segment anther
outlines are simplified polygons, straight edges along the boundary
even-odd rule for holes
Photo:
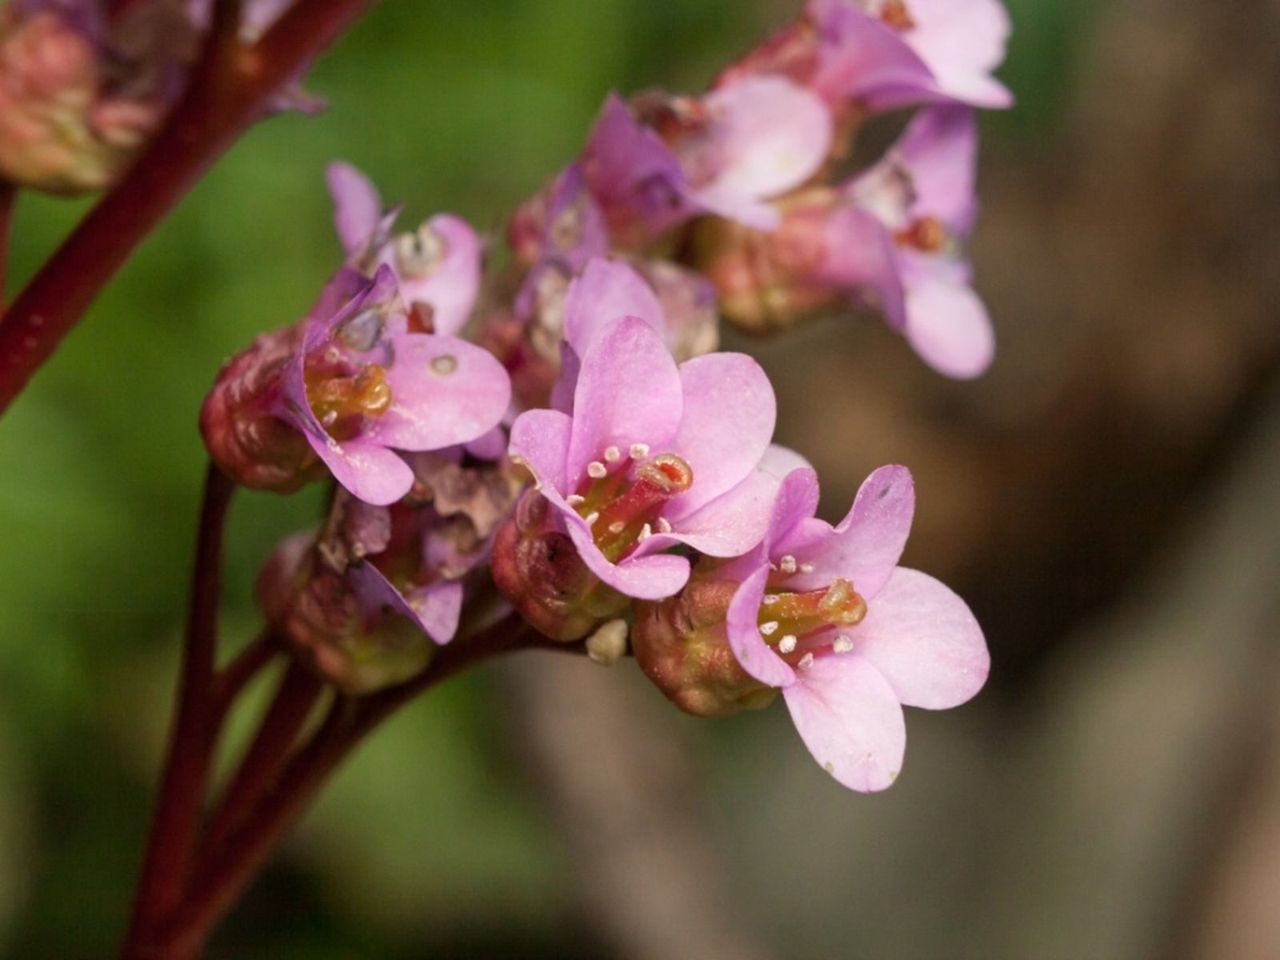
[[[778,648],[781,653],[788,654],[792,652],[796,649],[798,638],[792,634],[786,634],[779,640]],[[805,654],[807,655],[811,660],[811,654]]]
[[[778,562],[778,568],[783,574],[790,575],[795,573],[797,568],[796,558],[789,554],[781,557]]]
[[[780,624],[776,621],[769,621],[759,625],[760,633],[765,636],[770,636],[778,630]]]
[[[604,450],[603,456],[604,462],[611,463],[617,462],[621,458],[621,454],[619,448],[611,445]]]
[[[570,506],[577,507],[585,502],[585,497],[578,494],[571,494],[566,497],[566,503]]]
[[[652,534],[652,529],[650,524],[647,522],[643,524],[637,538],[639,543],[648,539]]]
[[[797,666],[801,669],[807,669],[812,666],[814,659],[814,655],[811,653],[805,653],[798,662]]]
[[[588,476],[594,479],[603,479],[607,474],[607,469],[604,463],[597,461],[591,461],[587,467],[587,472]]]
[[[648,456],[650,452],[650,448],[648,444],[642,443],[633,443],[630,447],[629,452],[632,459],[639,460]]]
[[[666,534],[672,532],[672,524],[664,517],[659,517],[657,520],[657,528],[658,532]]]
[[[622,532],[625,528],[625,523],[621,520],[610,523],[607,529],[612,534],[616,535]]]
[[[854,643],[852,639],[846,635],[838,635],[833,642],[833,651],[836,653],[846,653],[851,651],[854,647]]]
[[[588,527],[593,527],[599,518],[599,511],[593,511],[584,518],[584,520]]]
[[[803,574],[809,574],[814,572],[815,568],[814,564],[806,562],[799,565],[799,571]]]
[[[767,594],[762,597],[762,605],[769,606],[776,604],[779,599],[777,595]]]

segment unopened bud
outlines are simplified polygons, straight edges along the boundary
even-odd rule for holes
[[[624,619],[614,619],[603,624],[587,639],[585,644],[588,657],[593,661],[602,665],[611,666],[626,655],[628,627]]]
[[[626,607],[630,600],[600,581],[584,564],[569,536],[560,529],[540,492],[530,490],[524,494],[513,516],[500,527],[494,541],[491,563],[494,582],[506,598],[536,630],[553,639],[568,642],[585,638],[600,621],[616,618]]]
[[[777,691],[758,682],[741,668],[729,645],[725,617],[738,584],[731,582],[693,579],[678,596],[662,601],[637,604],[635,622],[632,632],[632,649],[638,664],[653,683],[682,710],[700,716],[719,716],[768,705]]]

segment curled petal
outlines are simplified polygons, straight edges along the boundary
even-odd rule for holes
[[[690,563],[685,557],[666,554],[628,557],[615,564],[608,561],[595,544],[589,528],[576,513],[570,510],[564,514],[568,532],[585,564],[600,580],[621,593],[642,600],[657,600],[673,596],[681,590],[689,579]]]
[[[335,225],[344,250],[350,255],[359,252],[376,232],[382,215],[382,201],[372,182],[360,171],[348,163],[336,162],[329,165],[326,171],[326,178],[335,208]]]
[[[858,792],[874,792],[890,787],[900,772],[905,749],[905,725],[901,706],[890,684],[871,663],[855,655],[821,656],[798,672],[796,682],[783,690],[786,703],[799,734],[817,762],[841,784]]]
[[[860,657],[872,663],[885,676],[902,704],[932,709],[946,709],[966,702],[982,688],[990,670],[990,659],[982,631],[966,604],[946,586],[924,573],[899,567],[870,605],[866,619],[850,633],[856,647],[848,656]]]

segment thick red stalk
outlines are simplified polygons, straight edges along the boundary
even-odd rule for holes
[[[210,766],[225,711],[219,709],[214,694],[220,572],[224,527],[235,484],[212,464],[207,474],[196,549],[192,586],[175,719],[135,903],[129,942],[144,938],[151,928],[180,902],[190,866],[190,859],[208,780]],[[149,955],[125,951],[126,955],[140,957]]]
[[[215,30],[185,94],[158,135],[119,182],[85,218],[32,279],[0,321],[0,413],[4,412],[141,242],[214,162],[266,109],[273,95],[298,75],[318,52],[330,45],[373,0],[298,0],[256,45],[243,46],[232,31]],[[225,12],[239,7],[224,0],[215,9],[222,24],[234,19]]]

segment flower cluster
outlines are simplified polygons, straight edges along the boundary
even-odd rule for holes
[[[777,404],[765,371],[747,354],[716,351],[719,314],[757,329],[776,328],[841,299],[877,306],[927,363],[949,376],[976,376],[991,362],[994,340],[960,247],[974,223],[975,106],[1006,106],[1010,96],[990,74],[1001,58],[1007,22],[997,0],[809,0],[802,17],[725,71],[705,96],[609,95],[580,155],[516,211],[507,226],[508,258],[485,258],[486,240],[456,215],[440,214],[403,233],[366,176],[341,163],[328,170],[344,261],[312,309],[297,323],[261,338],[224,366],[202,410],[201,427],[213,460],[241,485],[283,492],[331,476],[335,493],[322,529],[286,540],[260,578],[260,600],[273,628],[315,672],[355,695],[402,682],[427,668],[438,645],[467,640],[469,624],[505,604],[548,641],[580,644],[604,661],[629,649],[650,680],[685,711],[711,716],[770,702],[780,690],[805,745],[838,782],[857,790],[882,790],[899,774],[905,741],[902,704],[935,709],[959,705],[983,686],[989,666],[983,635],[965,604],[937,580],[898,565],[914,512],[913,481],[904,466],[883,467],[868,477],[839,525],[817,519],[818,479],[803,457],[772,443]],[[919,106],[894,147],[868,170],[846,170],[854,135],[872,115]]]

